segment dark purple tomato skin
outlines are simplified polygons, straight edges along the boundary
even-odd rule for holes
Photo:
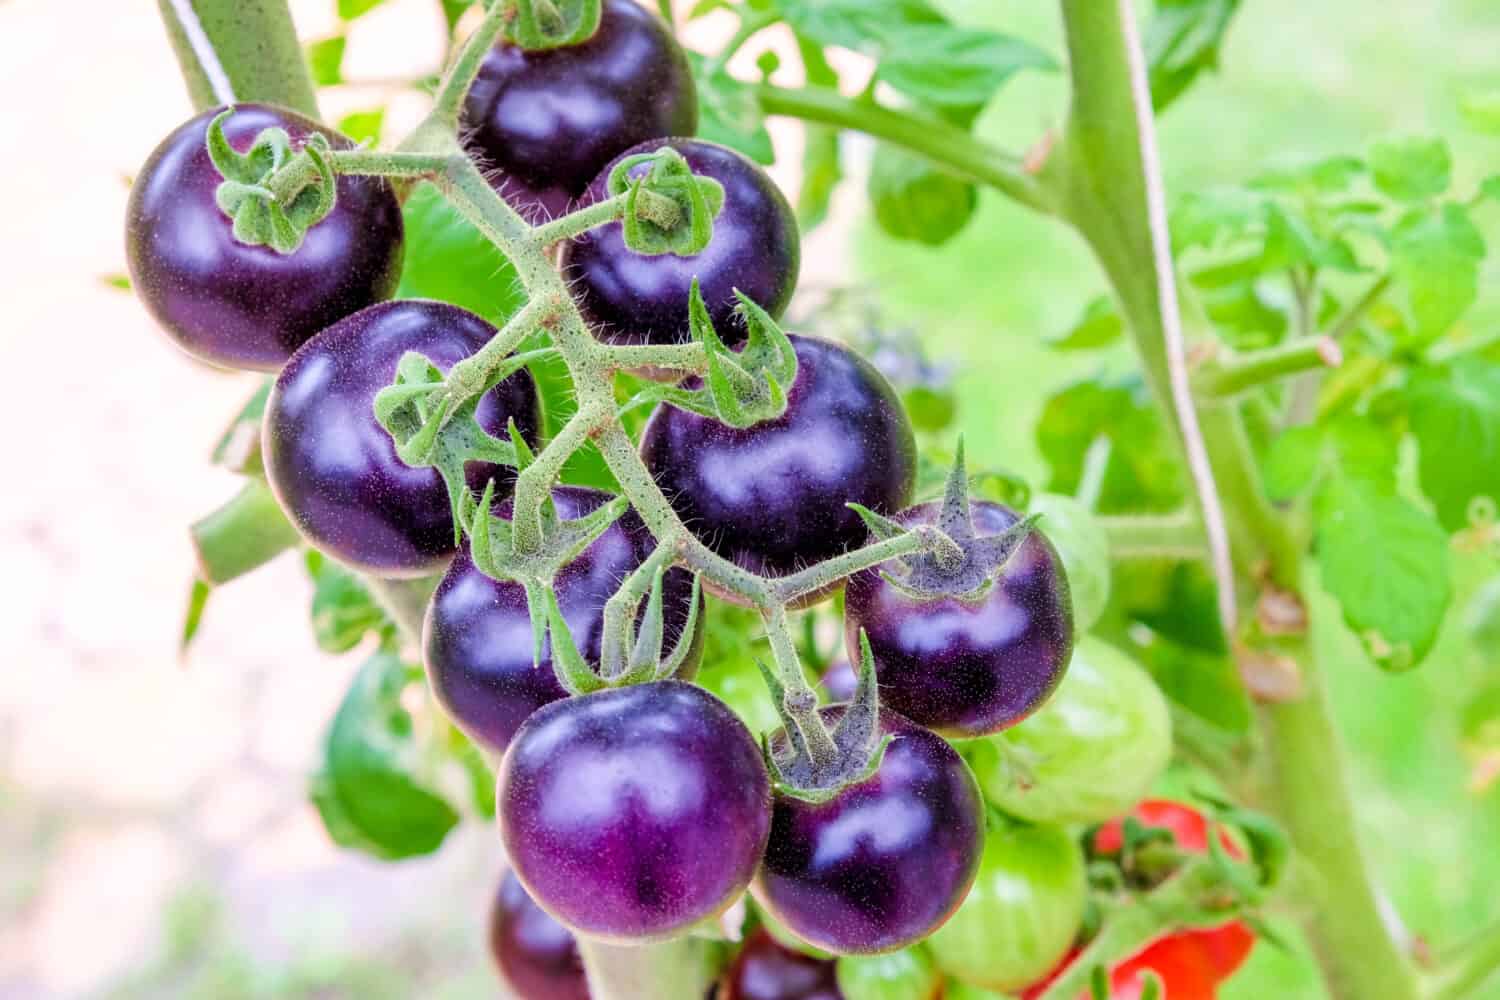
[[[374,305],[329,327],[298,350],[279,375],[268,400],[263,428],[263,455],[269,485],[294,524],[314,546],[353,568],[391,577],[427,575],[439,571],[454,551],[453,525],[446,488],[436,469],[407,467],[397,456],[394,442],[374,417],[374,395],[393,381],[400,358],[407,351],[420,351],[443,371],[480,349],[496,331],[489,323],[464,310],[439,302],[405,300]],[[504,436],[508,418],[513,418],[526,440],[536,442],[541,419],[536,387],[529,373],[522,369],[485,395],[476,410],[477,420],[489,433]],[[479,490],[490,476],[506,487],[513,479],[512,469],[472,463],[467,471],[471,487]]]
[[[604,0],[598,31],[579,45],[529,52],[502,40],[486,55],[463,107],[469,147],[483,165],[500,168],[497,184],[511,205],[532,221],[552,218],[567,211],[603,167],[624,150],[647,140],[696,133],[699,116],[696,89],[687,57],[659,16],[632,0]]]
[[[489,947],[502,977],[520,1000],[590,1000],[585,972],[574,935],[545,912],[529,897],[512,872],[505,872],[491,910],[489,928]]]
[[[133,290],[169,336],[189,354],[218,366],[275,371],[307,340],[327,326],[395,293],[401,269],[404,228],[400,207],[389,184],[381,178],[339,177],[336,208],[309,231],[299,250],[285,256],[268,247],[243,245],[232,236],[232,221],[218,209],[214,194],[222,179],[209,159],[205,144],[208,124],[223,108],[212,109],[184,123],[158,146],[132,184],[126,219],[126,252]],[[233,148],[244,153],[264,128],[283,127],[298,147],[310,134],[321,132],[339,149],[352,148],[349,140],[292,111],[255,104],[240,104],[223,128]]]
[[[847,348],[829,341],[792,335],[799,366],[783,416],[740,430],[668,405],[658,406],[642,437],[641,452],[647,466],[685,524],[714,551],[752,572],[778,577],[861,545],[867,536],[865,524],[846,504],[855,501],[879,512],[892,513],[909,503],[917,465],[913,431],[895,392],[874,367]]]
[[[727,706],[701,687],[664,680],[555,701],[537,711],[520,729],[501,763],[497,808],[504,845],[519,878],[540,905],[576,933],[623,944],[668,938],[728,907],[745,889],[762,854],[770,824],[770,785],[759,747],[749,731]]]
[[[774,317],[782,316],[795,290],[800,266],[800,238],[794,212],[774,182],[760,167],[734,150],[699,139],[679,139],[646,142],[624,152],[621,157],[652,152],[667,144],[682,154],[695,173],[714,178],[724,187],[724,205],[714,223],[712,239],[702,252],[689,258],[668,254],[643,257],[625,246],[622,224],[617,222],[594,230],[564,245],[562,260],[564,274],[573,285],[582,312],[599,338],[614,343],[653,344],[683,343],[689,340],[688,305],[692,282],[695,276],[717,333],[729,345],[745,339],[744,322],[735,314],[737,288]],[[608,198],[607,181],[613,162],[593,181],[581,202],[586,205]]]
[[[802,954],[783,947],[764,930],[759,930],[746,941],[725,975],[722,1000],[843,1000],[843,995],[837,985],[834,962]]]
[[[771,833],[764,859],[750,891],[784,927],[812,945],[837,954],[873,954],[898,949],[926,937],[956,911],[976,877],[983,845],[984,817],[977,781],[959,755],[943,739],[890,711],[882,711],[881,732],[894,735],[875,774],[820,805],[778,795],[774,803]],[[844,708],[822,708],[823,718],[836,723]]]
[[[451,563],[428,608],[424,630],[425,665],[434,694],[455,723],[479,744],[502,754],[521,725],[537,708],[566,696],[554,673],[547,639],[540,664],[533,663],[533,633],[524,589],[519,583],[495,581],[474,566],[466,543]],[[557,576],[554,586],[563,615],[580,652],[595,664],[601,656],[604,605],[625,578],[651,554],[655,543],[635,510],[629,510]],[[692,596],[691,576],[675,568],[664,577],[664,651],[674,649],[688,618]],[[552,495],[559,516],[567,521],[588,514],[611,499],[607,493],[582,487],[558,486]],[[690,678],[702,650],[703,632],[696,628],[684,673]],[[504,519],[512,516],[509,498],[495,512]]]
[[[1074,634],[1071,601],[1061,559],[1041,532],[1033,532],[1008,560],[989,591],[975,603],[957,598],[916,599],[899,591],[873,570],[851,576],[846,588],[846,649],[857,654],[861,627],[868,633],[877,668],[882,703],[923,725],[956,739],[996,733],[1017,723],[1041,706],[1061,682],[1071,656]],[[975,501],[970,509],[979,535],[1000,534],[1019,519],[1015,512],[999,504]],[[894,519],[908,525],[934,523],[940,506],[930,502],[902,512]]]

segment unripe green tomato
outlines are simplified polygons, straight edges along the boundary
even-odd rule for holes
[[[959,910],[925,942],[940,968],[950,976],[991,990],[1007,990],[1025,986],[1046,974],[1071,947],[1082,924],[1088,887],[1083,852],[1076,840],[1059,827],[1019,825],[995,827],[988,832],[976,882]]]
[[[1084,636],[1077,642],[1067,674],[1049,701],[1034,714],[1000,735],[971,743],[964,749],[987,799],[1007,813],[1033,822],[1062,824],[1102,822],[1126,812],[1143,797],[1168,763],[1172,746],[1170,713],[1165,699],[1149,674],[1131,658],[1099,638]],[[1018,775],[1012,761],[1022,761],[1029,774]]]
[[[1037,527],[1053,545],[1061,557],[1068,580],[1073,602],[1075,630],[1079,633],[1087,632],[1101,619],[1109,599],[1110,587],[1109,543],[1104,528],[1095,514],[1075,498],[1054,494],[1038,494],[1032,501],[1028,513],[1043,515]]]
[[[977,208],[978,195],[975,186],[916,157],[881,144],[873,156],[868,183],[868,193],[876,223],[888,234],[898,239],[936,246],[946,243],[965,226]]]
[[[951,979],[944,983],[942,1000],[1010,1000],[1012,996],[967,984],[955,979]]]
[[[864,956],[847,956],[839,958],[836,971],[838,984],[845,1000],[935,1000],[942,988],[942,980],[930,956],[918,945],[882,955]]]

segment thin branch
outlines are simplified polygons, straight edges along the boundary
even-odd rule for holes
[[[1342,351],[1332,338],[1318,337],[1293,339],[1264,350],[1233,354],[1207,362],[1192,374],[1192,383],[1195,394],[1202,399],[1224,399],[1296,374],[1341,366],[1343,359]]]
[[[1132,104],[1135,111],[1157,283],[1158,301],[1165,345],[1171,399],[1183,440],[1186,459],[1200,502],[1218,593],[1219,614],[1226,634],[1235,634],[1238,612],[1235,579],[1228,528],[1194,402],[1189,374],[1176,283],[1176,277],[1148,76],[1133,5],[1129,0],[1117,0],[1129,67]]]

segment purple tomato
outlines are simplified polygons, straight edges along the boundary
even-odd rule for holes
[[[686,525],[710,548],[750,571],[778,577],[859,546],[866,538],[865,524],[847,504],[853,501],[886,514],[900,509],[912,496],[917,454],[912,428],[892,388],[870,364],[845,347],[822,339],[791,336],[799,366],[782,417],[739,430],[664,403],[653,415],[642,437],[641,453],[652,474]]]
[[[746,888],[763,852],[770,823],[770,784],[759,746],[747,728],[724,703],[697,685],[663,680],[563,699],[540,708],[518,731],[503,760],[499,776],[498,811],[503,842],[519,879],[540,905],[576,933],[621,944],[669,938],[726,909]]]
[[[533,662],[533,632],[523,585],[495,580],[476,568],[465,545],[451,564],[428,608],[424,631],[425,663],[434,694],[452,718],[474,741],[502,753],[521,724],[539,707],[566,696],[554,673],[547,643],[540,664]],[[563,616],[582,655],[596,664],[601,656],[604,606],[623,580],[649,556],[656,545],[638,514],[629,509],[557,576],[554,587]],[[664,652],[674,650],[689,614],[693,587],[689,573],[676,568],[664,575]],[[611,499],[607,493],[582,487],[558,486],[551,493],[558,515],[566,521],[587,515]],[[683,669],[691,673],[701,652],[702,628],[689,638],[693,651]],[[497,515],[510,519],[510,500],[497,508]]]
[[[589,1000],[589,991],[575,936],[545,912],[529,897],[513,873],[507,872],[502,880],[492,908],[489,927],[489,945],[502,977],[520,1000]]]
[[[1014,551],[995,576],[991,586],[979,595],[923,598],[904,592],[874,569],[855,574],[847,583],[845,619],[847,649],[857,657],[860,629],[867,634],[879,670],[881,703],[921,724],[950,737],[976,737],[1001,731],[1033,713],[1058,686],[1066,670],[1073,644],[1072,604],[1060,558],[1040,531],[1033,531]],[[1000,504],[974,501],[970,509],[978,537],[1000,535],[1020,520],[1016,513]],[[936,523],[941,504],[926,503],[901,512],[893,519],[906,526]]]
[[[965,763],[943,739],[890,711],[881,711],[881,732],[893,737],[876,772],[820,804],[780,795],[775,799],[769,843],[751,892],[781,925],[811,944],[839,955],[890,952],[925,938],[956,910],[974,882],[983,848],[984,816],[977,783]],[[842,716],[842,706],[820,709],[831,727]],[[776,734],[772,747],[785,743],[784,734]]]
[[[835,962],[817,958],[784,947],[763,929],[748,938],[726,973],[723,983],[722,1000],[844,1000],[835,979]]]
[[[600,338],[614,343],[663,344],[689,341],[688,305],[692,282],[696,278],[713,324],[725,344],[742,342],[746,329],[736,313],[736,288],[776,318],[783,313],[795,290],[800,263],[800,239],[794,214],[784,195],[764,171],[749,159],[726,147],[696,139],[645,142],[622,153],[621,157],[653,152],[666,144],[681,154],[695,173],[716,179],[724,188],[724,204],[714,223],[712,239],[702,252],[690,257],[636,254],[625,246],[622,224],[617,222],[594,230],[563,246],[563,273],[573,286],[582,312]],[[583,199],[584,205],[607,198],[611,163],[593,181]],[[631,175],[648,170],[649,164],[640,164]]]
[[[696,89],[686,55],[658,16],[632,0],[605,0],[597,33],[581,44],[531,52],[503,40],[486,55],[465,102],[463,116],[470,150],[484,166],[499,167],[497,186],[516,209],[533,221],[562,215],[607,163],[627,148],[648,140],[695,133],[699,117]]]
[[[222,180],[205,148],[208,125],[224,108],[214,108],[195,117],[176,129],[158,146],[133,182],[126,217],[127,263],[134,291],[177,345],[202,360],[220,366],[274,371],[314,334],[345,317],[394,294],[400,276],[403,241],[402,213],[389,183],[376,177],[339,177],[336,204],[331,213],[309,230],[303,244],[289,256],[265,246],[247,246],[234,238],[231,219],[219,209],[214,195]],[[315,132],[326,136],[336,150],[352,148],[350,140],[290,110],[242,103],[224,123],[224,136],[236,151],[246,152],[263,129],[278,127],[288,131],[296,148]]]
[[[267,403],[263,433],[263,453],[268,482],[294,524],[314,546],[354,568],[387,576],[419,576],[437,572],[454,552],[454,534],[448,492],[436,468],[409,468],[397,455],[394,443],[372,411],[375,395],[392,382],[403,353],[418,350],[443,371],[479,350],[497,332],[489,323],[464,310],[439,302],[405,300],[375,305],[334,324],[299,349],[280,374]],[[489,433],[504,436],[508,419],[513,419],[527,441],[536,442],[540,418],[537,390],[529,373],[522,369],[486,394],[479,402],[476,419]],[[507,486],[514,478],[512,469],[486,464],[470,464],[469,484],[477,490],[492,476]]]

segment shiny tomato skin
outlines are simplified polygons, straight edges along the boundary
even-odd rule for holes
[[[844,1000],[835,978],[835,963],[831,960],[816,958],[782,946],[762,928],[748,938],[725,974],[719,1000]]]
[[[267,402],[263,428],[263,453],[268,483],[292,522],[311,544],[351,567],[389,577],[423,576],[440,571],[456,550],[448,492],[436,468],[411,468],[399,459],[394,442],[374,416],[375,395],[393,381],[403,353],[418,350],[443,371],[479,350],[497,331],[472,313],[441,302],[404,300],[375,305],[334,324],[303,345],[281,371]],[[476,418],[489,433],[503,437],[511,417],[527,441],[536,442],[541,420],[537,390],[531,375],[522,369],[481,398]],[[470,463],[469,485],[478,490],[492,476],[507,490],[514,474],[508,467]]]
[[[663,680],[572,697],[543,706],[518,730],[501,764],[498,786],[498,814],[502,839],[517,876],[537,903],[577,934],[621,944],[667,939],[723,911],[745,890],[763,853],[770,824],[770,784],[759,746],[746,727],[725,704],[699,686]]]
[[[691,285],[695,277],[719,337],[731,346],[745,338],[743,322],[736,314],[736,288],[778,319],[791,301],[800,268],[800,239],[795,214],[779,188],[758,165],[732,149],[699,139],[674,138],[643,143],[623,152],[619,158],[655,151],[666,144],[681,154],[695,173],[713,178],[724,187],[724,204],[714,223],[712,239],[703,251],[687,258],[671,254],[644,256],[633,252],[625,245],[622,224],[617,222],[598,228],[564,245],[562,259],[564,274],[574,289],[583,314],[599,338],[614,343],[657,344],[680,343],[689,340],[688,308]],[[608,198],[609,164],[598,174],[581,201],[584,206]]]
[[[657,407],[642,436],[641,453],[649,470],[684,523],[714,551],[750,571],[778,577],[859,546],[867,539],[865,524],[846,504],[853,502],[890,514],[908,503],[915,480],[916,448],[912,427],[893,389],[872,366],[846,347],[819,338],[791,335],[800,366],[782,416],[740,430],[666,404]]]
[[[604,0],[599,27],[593,36],[580,44],[529,52],[503,39],[487,53],[464,103],[463,120],[468,148],[482,166],[499,169],[494,181],[509,203],[531,221],[543,221],[564,214],[606,164],[630,147],[649,140],[695,133],[698,122],[698,96],[687,57],[659,16],[633,0]]]
[[[533,661],[533,632],[524,586],[514,582],[493,580],[475,566],[464,543],[429,603],[423,631],[424,661],[433,693],[455,723],[479,744],[502,754],[519,727],[535,710],[566,695],[554,672],[547,638],[540,663]],[[593,664],[601,655],[604,605],[625,578],[654,551],[654,540],[634,510],[628,510],[558,575],[553,584],[560,608],[579,651]],[[664,651],[674,649],[689,615],[693,586],[688,572],[674,568],[664,576]],[[585,516],[612,498],[604,492],[578,486],[557,486],[552,493],[555,509],[563,521]],[[703,631],[699,627],[689,640],[692,646],[683,674],[691,678],[702,650]],[[497,506],[496,515],[509,521],[512,507],[509,499]]]
[[[1168,800],[1147,800],[1140,803],[1130,814],[1144,825],[1170,830],[1179,848],[1192,853],[1208,853],[1209,822],[1201,812],[1185,804]],[[1180,936],[1198,944],[1220,979],[1229,977],[1246,961],[1256,942],[1252,930],[1241,921],[1231,920],[1218,927],[1183,931]],[[1117,852],[1123,844],[1123,820],[1115,820],[1101,827],[1094,836],[1093,847],[1096,853],[1107,854]],[[1226,853],[1238,860],[1246,856],[1241,846],[1221,830],[1219,836]]]
[[[835,954],[870,954],[894,951],[927,937],[954,913],[973,884],[983,848],[984,818],[976,781],[957,753],[944,740],[894,713],[882,711],[881,732],[893,737],[874,775],[845,789],[820,805],[782,795],[776,798],[769,844],[751,890],[755,898],[782,926],[810,944]],[[830,725],[836,724],[844,708],[835,705],[819,710]]]
[[[1059,557],[1040,531],[1034,531],[1001,568],[988,591],[975,600],[966,596],[919,598],[897,588],[878,567],[855,574],[846,585],[845,638],[851,662],[858,658],[861,629],[867,634],[875,658],[884,705],[952,739],[991,735],[1019,722],[1041,706],[1061,682],[1072,652],[1074,633],[1067,579]],[[1019,515],[1001,504],[975,501],[971,509],[976,530],[981,536],[1001,534],[1019,520]],[[894,520],[908,526],[936,523],[941,505],[931,501],[895,514]]]
[[[506,871],[492,906],[489,925],[489,948],[502,978],[520,1000],[589,1000],[590,995],[575,936],[539,907],[527,894],[512,872]]]
[[[168,335],[187,353],[216,366],[272,371],[281,367],[297,348],[322,329],[395,293],[400,275],[404,232],[400,207],[389,184],[384,179],[348,176],[337,179],[337,203],[329,215],[309,230],[302,245],[290,255],[235,240],[231,220],[218,207],[214,195],[222,179],[209,158],[205,143],[209,122],[225,109],[216,107],[187,121],[159,144],[133,182],[126,215],[126,257],[133,290]],[[352,148],[346,138],[295,112],[268,105],[239,104],[224,124],[224,134],[236,151],[245,152],[264,128],[285,128],[297,146],[315,132],[327,136],[335,148]]]

